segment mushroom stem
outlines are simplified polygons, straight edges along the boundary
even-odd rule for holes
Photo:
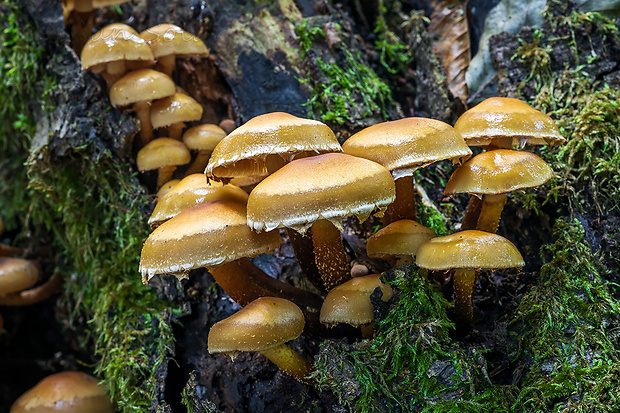
[[[318,268],[316,263],[312,238],[306,235],[303,235],[294,230],[287,228],[286,231],[294,251],[297,260],[300,266],[302,271],[308,280],[319,290],[325,292],[326,290]]]
[[[196,157],[190,166],[185,173],[185,176],[188,176],[192,174],[199,173],[204,173],[207,164],[212,151],[204,150],[198,150],[196,156]]]
[[[394,202],[389,205],[382,219],[383,226],[386,226],[398,220],[407,219],[416,220],[416,196],[414,184],[413,175],[401,177],[395,180],[396,196]]]
[[[172,124],[167,127],[169,137],[176,140],[181,140],[183,132],[184,127],[185,129],[185,124],[182,122],[178,122]]]
[[[309,308],[320,309],[322,302],[321,297],[308,291],[301,289],[271,277],[255,265],[248,258],[242,258],[234,261],[216,266],[208,267],[209,271],[220,286],[229,296],[234,301],[243,307],[258,298],[267,296],[285,298],[304,308]]]
[[[361,332],[364,339],[371,339],[374,337],[374,333],[375,329],[374,326],[375,322],[370,322],[372,323],[361,324],[360,327]]]
[[[71,14],[70,19],[72,23],[72,42],[73,48],[78,57],[80,56],[84,46],[92,34],[94,19],[94,10],[83,12],[79,12],[74,10]]]
[[[171,77],[176,67],[176,59],[175,55],[167,55],[165,56],[160,56],[157,60],[156,66],[157,70]]]
[[[124,60],[118,60],[116,61],[112,61],[107,63],[106,66],[106,72],[112,75],[120,75],[124,74],[127,70],[126,65]]]
[[[20,254],[24,251],[20,248],[13,247],[2,244],[0,244],[0,257],[3,256],[12,256]]]
[[[165,166],[158,169],[157,189],[161,188],[164,184],[172,180],[173,176],[174,173],[178,166],[174,165],[168,165],[170,166]]]
[[[324,284],[327,291],[345,282],[351,278],[348,261],[348,257],[344,248],[340,231],[330,222],[324,219],[318,219],[312,226],[312,237],[316,264]]]
[[[476,195],[471,195],[470,199],[461,224],[461,230],[472,230],[476,229],[478,222],[479,217],[482,204],[482,201],[480,197]]]
[[[496,233],[504,206],[507,200],[507,196],[504,192],[504,194],[491,195],[485,194],[482,199],[480,214],[477,225],[477,230],[484,231],[491,233]]]
[[[299,381],[305,383],[310,384],[312,380],[308,378],[312,372],[313,368],[311,364],[303,357],[298,353],[285,344],[280,345],[266,350],[259,351],[259,353],[265,356],[275,364],[282,370]]]
[[[456,269],[454,273],[453,280],[454,280],[455,314],[457,325],[467,328],[471,326],[473,319],[473,312],[472,295],[476,277],[476,273],[475,270],[469,269]]]
[[[133,108],[140,122],[140,137],[141,141],[140,147],[143,147],[151,141],[153,134],[153,130],[152,125],[150,119],[150,103],[146,101],[143,101],[134,103]]]
[[[63,282],[63,277],[59,275],[55,275],[46,282],[38,287],[14,293],[7,294],[3,296],[0,296],[0,305],[5,306],[20,306],[31,305],[42,301],[46,299],[56,292],[60,290]]]

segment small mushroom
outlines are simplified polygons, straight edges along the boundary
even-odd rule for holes
[[[381,274],[372,274],[354,278],[336,287],[329,292],[326,297],[321,308],[320,317],[321,323],[333,326],[339,323],[344,323],[349,324],[355,327],[360,327],[364,338],[371,339],[374,334],[374,307],[371,301],[371,295],[378,287],[381,291],[381,300],[385,302],[391,299],[393,292],[391,287],[380,280]]]
[[[419,267],[429,270],[442,271],[453,271],[455,306],[455,313],[457,324],[460,328],[469,328],[473,320],[473,314],[472,295],[477,273],[481,270],[495,270],[515,267],[520,268],[524,266],[524,259],[513,243],[505,238],[495,234],[476,230],[469,230],[442,237],[434,238],[422,245],[417,252],[416,263]]]
[[[268,231],[281,227],[289,228],[302,234],[311,227],[315,261],[327,291],[350,279],[348,257],[344,248],[340,232],[342,221],[346,216],[355,215],[362,222],[375,211],[382,212],[395,198],[394,182],[388,170],[379,164],[369,160],[340,153],[329,153],[295,160],[267,177],[251,191],[248,201],[248,225],[258,231]]]
[[[117,108],[131,105],[139,120],[141,129],[140,131],[141,147],[145,146],[152,138],[153,134],[153,129],[150,115],[151,101],[173,95],[175,92],[175,87],[174,83],[170,77],[164,74],[151,69],[139,69],[126,74],[112,85],[110,92],[110,99],[113,106]]]
[[[235,121],[231,119],[223,119],[219,124],[219,126],[227,133],[225,134],[230,134],[237,127]]]
[[[438,235],[432,230],[412,220],[405,219],[396,221],[381,229],[369,238],[367,244],[367,252],[369,257],[374,258],[386,259],[392,266],[407,265],[411,265],[419,247],[424,243]]]
[[[0,257],[0,305],[7,306],[21,306],[35,304],[47,298],[60,289],[63,279],[57,274],[44,283],[34,288],[29,288],[37,283],[40,276],[39,266],[32,261],[20,258],[10,257]]]
[[[416,170],[429,165],[435,162],[448,159],[455,163],[470,157],[472,152],[461,137],[447,123],[432,119],[415,117],[411,117],[393,121],[380,123],[366,128],[347,139],[342,146],[344,153],[368,159],[383,165],[392,173],[396,187],[396,199],[388,208],[383,219],[384,226],[401,219],[407,219],[416,220],[416,207],[413,175]]]
[[[168,137],[173,139],[180,140],[185,126],[184,122],[188,122],[197,121],[201,119],[203,111],[203,107],[194,99],[186,94],[177,92],[170,96],[157,100],[152,103],[150,114],[151,123],[154,129],[168,127]]]
[[[160,187],[157,192],[155,198],[155,203],[159,202],[162,198],[176,186],[181,180],[181,179],[176,178],[178,179],[173,179],[167,182]]]
[[[160,24],[143,31],[140,35],[150,46],[157,61],[157,69],[171,77],[175,69],[177,57],[206,57],[210,54],[202,40],[175,25],[169,24]]]
[[[159,189],[162,185],[171,180],[175,170],[179,165],[183,165],[190,162],[191,156],[188,148],[180,141],[173,139],[164,137],[155,139],[142,148],[137,155],[137,166],[139,171],[158,170],[157,188]]]
[[[114,413],[115,410],[105,386],[99,384],[96,378],[84,373],[75,371],[66,371],[48,376],[18,398],[11,407],[10,413],[42,413],[65,412]]]
[[[207,164],[210,156],[216,146],[227,134],[221,127],[213,124],[202,124],[189,129],[183,134],[183,141],[190,150],[197,152],[196,158],[186,172],[187,175],[195,173],[204,173]]]
[[[310,383],[309,377],[313,369],[311,364],[303,357],[289,347],[286,343],[299,337],[303,331],[305,322],[303,313],[299,307],[286,299],[270,297],[263,297],[253,301],[231,316],[213,325],[209,332],[208,339],[208,353],[224,353],[230,355],[233,360],[236,354],[241,351],[257,352],[265,356],[275,364],[283,371],[301,382]]]
[[[486,146],[490,148],[511,148],[517,144],[521,147],[528,145],[558,145],[566,142],[554,120],[549,116],[518,99],[503,97],[493,97],[487,99],[462,114],[456,122],[454,128],[465,140],[469,146]]]
[[[462,230],[475,229],[493,233],[497,231],[502,211],[507,200],[507,193],[516,190],[540,186],[549,180],[554,173],[547,163],[538,156],[530,152],[505,149],[497,149],[480,153],[455,170],[448,182],[444,191],[444,197],[458,193],[472,193],[472,198],[465,214],[461,228]],[[479,198],[480,202],[474,201],[474,197]]]

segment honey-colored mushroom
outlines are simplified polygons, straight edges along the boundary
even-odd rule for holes
[[[137,155],[137,166],[139,171],[158,170],[157,188],[158,189],[165,183],[171,180],[175,170],[179,165],[183,165],[190,162],[191,156],[188,148],[181,142],[177,140],[163,137],[155,139],[142,148]]]
[[[422,244],[438,235],[432,230],[412,220],[405,219],[396,221],[381,229],[369,238],[367,244],[367,252],[369,257],[376,258],[385,259],[393,266],[412,264],[417,251]]]
[[[151,106],[150,117],[152,126],[156,129],[164,127],[168,127],[168,137],[173,139],[180,140],[185,126],[185,122],[197,121],[201,119],[203,111],[202,107],[197,101],[187,94],[177,92],[170,96],[154,101]]]

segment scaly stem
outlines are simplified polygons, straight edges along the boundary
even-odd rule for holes
[[[294,230],[287,228],[286,231],[294,251],[297,260],[300,266],[302,271],[308,280],[319,290],[325,292],[325,286],[323,282],[318,268],[316,262],[314,252],[314,247],[311,236],[301,234]]]
[[[496,195],[483,195],[480,214],[477,225],[478,230],[492,233],[496,233],[504,206],[507,200],[506,194],[500,194]]]
[[[476,276],[475,270],[467,269],[456,269],[453,276],[454,284],[454,295],[455,299],[454,303],[455,309],[455,317],[458,326],[468,329],[471,327],[473,319],[473,310],[472,297]]]
[[[335,287],[351,279],[348,261],[348,257],[344,248],[340,232],[333,224],[328,221],[323,219],[319,219],[312,225],[312,232],[315,258],[316,264],[326,289],[329,291]]]
[[[396,197],[394,202],[389,205],[382,219],[383,226],[386,226],[398,220],[407,219],[416,220],[416,198],[415,189],[413,181],[413,175],[401,177],[395,180],[396,192]]]
[[[313,367],[306,359],[293,350],[286,344],[283,344],[267,350],[259,351],[259,353],[264,355],[282,370],[299,381],[308,384],[312,382],[308,377],[312,373]]]

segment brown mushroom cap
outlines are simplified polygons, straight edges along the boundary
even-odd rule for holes
[[[193,174],[184,178],[159,200],[148,222],[152,227],[157,226],[187,209],[196,205],[212,202],[225,200],[238,202],[243,204],[247,203],[248,195],[244,190],[236,186],[213,181],[208,183],[204,174]]]
[[[278,232],[256,233],[247,226],[246,211],[245,205],[229,201],[221,201],[207,204],[201,204],[185,210],[162,224],[149,235],[142,248],[140,264],[140,271],[144,279],[150,279],[156,274],[168,273],[172,274],[185,272],[197,268],[222,264],[243,257],[250,257],[265,253],[271,253],[282,244],[282,240]]]
[[[205,172],[210,179],[227,178],[250,176],[264,176],[296,157],[311,155],[328,152],[341,152],[342,150],[332,130],[326,125],[318,121],[300,118],[286,113],[274,112],[255,117],[233,131],[220,142],[213,151]],[[276,163],[276,167],[270,167],[270,163]]]
[[[340,323],[347,323],[356,327],[374,321],[374,308],[371,302],[370,297],[376,288],[380,288],[382,292],[381,300],[385,302],[389,300],[393,294],[392,288],[380,280],[381,274],[373,274],[354,278],[332,289],[327,295],[321,308],[320,317],[321,323],[332,325]]]
[[[150,46],[153,52],[155,58],[172,55],[177,56],[208,56],[209,53],[207,48],[202,40],[179,27],[172,24],[159,24],[148,29],[140,33],[140,37],[144,39]]]
[[[157,169],[168,166],[176,166],[186,164],[191,160],[191,156],[189,150],[182,142],[169,138],[157,138],[150,142],[137,153],[137,166],[139,171],[144,171]]]
[[[305,322],[303,313],[297,305],[285,299],[272,297],[262,297],[253,301],[231,316],[213,325],[208,336],[208,353],[216,353],[221,352],[228,353],[242,351],[261,351],[273,348],[297,338],[303,331]]]
[[[17,399],[11,408],[10,413],[50,413],[54,412],[77,413],[113,413],[114,409],[104,386],[99,385],[97,379],[82,372],[69,371],[49,375]]]
[[[367,252],[369,257],[373,258],[390,259],[394,258],[415,256],[420,246],[424,243],[438,235],[432,230],[412,220],[405,219],[396,221],[381,229],[369,238],[367,244]]]
[[[553,119],[522,101],[514,98],[498,97],[493,97],[487,99],[464,113],[457,121],[454,128],[471,146],[485,146],[491,144],[493,140],[501,138],[512,138],[512,145],[518,144],[537,145],[555,145],[565,143],[566,139],[561,134],[559,129]]]
[[[502,269],[515,267],[520,268],[525,264],[522,256],[512,242],[499,235],[476,230],[467,230],[446,236],[434,238],[424,244],[418,249],[416,263],[419,267],[432,270],[469,269],[477,270],[486,269]]]
[[[107,26],[92,36],[86,43],[81,54],[81,63],[84,70],[91,69],[95,74],[106,70],[107,63],[124,61],[125,62],[139,62],[148,65],[152,65],[154,61],[153,53],[148,45],[142,38],[138,37],[134,30],[130,27],[121,23],[116,23]]]
[[[449,180],[444,191],[444,195],[450,195],[464,192],[481,195],[486,194],[499,194],[521,189],[540,186],[549,180],[554,173],[547,163],[538,156],[530,152],[505,149],[499,149],[480,153],[456,169]]]
[[[415,170],[441,160],[450,159],[455,163],[464,158],[469,158],[472,153],[470,149],[461,137],[456,134],[452,126],[440,121],[426,118],[412,117],[393,121],[385,122],[368,127],[353,135],[342,145],[344,153],[372,160],[384,166],[391,171],[395,178],[412,175]]]
[[[151,122],[154,128],[165,127],[176,123],[196,121],[201,119],[203,110],[202,106],[194,98],[182,93],[174,93],[173,95],[153,101],[150,114],[151,118]]]
[[[118,107],[129,105],[138,102],[147,102],[173,95],[175,92],[175,87],[174,83],[170,77],[164,74],[151,69],[139,69],[126,74],[120,79],[114,83],[110,90],[110,99],[113,106]]]
[[[25,259],[10,257],[0,257],[0,295],[3,295],[12,293],[22,291],[32,286],[37,282],[40,275],[40,272],[37,266],[31,261]]]
[[[213,151],[217,144],[228,134],[220,127],[213,124],[202,124],[188,129],[183,135],[183,142],[187,145],[190,150],[200,150]]]
[[[303,232],[314,222],[324,218],[340,229],[345,216],[356,215],[362,222],[375,210],[384,210],[395,198],[394,182],[388,170],[379,164],[369,160],[340,153],[329,153],[321,155],[294,160],[266,178],[253,189],[248,200],[248,225],[259,231],[285,227]]]

